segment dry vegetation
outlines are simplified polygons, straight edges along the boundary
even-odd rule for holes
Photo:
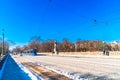
[[[26,62],[25,59],[21,59],[17,57],[15,57],[16,60],[20,62],[25,66],[35,73],[41,77],[45,80],[73,80],[69,78],[64,76],[65,75],[61,75],[54,72],[45,68],[38,65],[34,63],[30,62]]]
[[[96,40],[79,40],[75,42],[74,43],[67,39],[63,39],[63,41],[59,42],[57,42],[57,48],[60,53],[63,52],[67,53],[69,52],[70,54],[74,54],[78,53],[76,54],[82,54],[83,52],[83,56],[85,54],[89,54],[89,52],[91,56],[91,53],[90,52],[95,55],[96,54],[101,55],[102,51],[106,50],[107,51],[120,51],[120,46],[119,44],[105,43],[104,41]],[[54,40],[47,40],[43,42],[41,41],[40,37],[34,37],[30,40],[29,44],[23,47],[17,47],[12,51],[17,52],[21,52],[22,50],[31,49],[35,49],[39,52],[52,52],[50,53],[54,52],[54,46],[55,48],[54,44]],[[109,53],[111,54],[112,53],[113,55],[113,52]],[[95,53],[97,52],[97,54]],[[116,52],[115,53],[116,55]]]
[[[40,76],[45,80],[73,80],[62,75],[56,73],[52,71],[37,65],[34,63],[29,63],[31,62],[27,63],[21,63],[30,69],[32,71]]]
[[[70,79],[66,77],[66,78],[61,75],[59,75],[53,72],[54,70],[53,69],[57,70],[61,72],[62,72],[62,71],[66,73],[67,72],[71,72],[69,73],[79,75],[79,77],[84,78],[91,80],[110,80],[117,79],[119,80],[120,78],[120,63],[119,65],[120,60],[120,56],[118,57],[109,57],[111,56],[105,57],[102,56],[98,57],[92,57],[92,56],[90,57],[86,56],[88,57],[81,56],[83,57],[76,56],[78,57],[74,56],[76,57],[69,56],[71,57],[65,56],[49,56],[43,55],[45,56],[23,56],[13,57],[16,59],[20,62],[27,66],[30,69],[42,77],[46,79],[45,80],[49,78],[49,79],[56,80],[70,80]],[[40,66],[44,66],[46,68],[44,68]],[[53,70],[53,71],[47,70],[49,69]],[[48,66],[49,68],[46,67]]]

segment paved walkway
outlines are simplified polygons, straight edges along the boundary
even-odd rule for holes
[[[21,69],[13,59],[10,55],[8,55],[4,64],[4,68],[3,66],[4,69],[2,71],[2,75],[1,73],[2,76],[0,80],[32,80],[28,75],[27,73],[26,73],[22,70]]]

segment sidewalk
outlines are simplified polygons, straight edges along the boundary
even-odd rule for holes
[[[10,55],[8,55],[5,62],[4,62],[1,72],[0,76],[1,74],[1,79],[0,80],[32,80],[30,76],[29,77],[29,73],[25,73],[18,65]],[[34,79],[37,80],[38,80],[38,79]],[[41,79],[39,79],[39,80],[40,80]]]

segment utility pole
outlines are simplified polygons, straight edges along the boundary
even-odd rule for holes
[[[2,55],[4,55],[4,29],[2,29],[2,41],[3,39],[2,46]]]

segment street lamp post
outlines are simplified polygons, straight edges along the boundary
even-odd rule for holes
[[[2,29],[2,41],[3,39],[2,46],[2,55],[4,55],[4,29]]]

